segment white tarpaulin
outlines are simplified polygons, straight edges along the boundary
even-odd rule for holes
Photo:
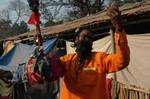
[[[150,56],[150,33],[146,33],[148,34],[140,34],[132,35],[128,35],[127,34],[128,44],[130,48],[130,61],[129,66],[121,71],[117,72],[117,80],[123,83],[130,85],[135,85],[141,87],[150,89]],[[93,51],[104,51],[108,53],[111,53],[112,49],[111,45],[111,36],[108,36],[103,38],[99,40],[98,40],[93,43]],[[74,49],[70,46],[72,43],[67,41],[66,43],[67,51],[68,54],[74,52]]]

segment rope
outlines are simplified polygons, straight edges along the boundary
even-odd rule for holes
[[[111,98],[114,99],[150,99],[150,90],[149,90],[135,86],[131,85],[123,84],[114,80],[112,82],[111,94]],[[115,88],[117,89],[114,89]]]

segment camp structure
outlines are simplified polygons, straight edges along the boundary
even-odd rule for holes
[[[0,57],[0,99],[30,99],[29,97],[31,96],[30,94],[32,93],[31,90],[36,92],[40,90],[40,88],[43,92],[36,95],[35,94],[31,94],[34,95],[34,98],[31,99],[43,99],[42,98],[46,99],[49,97],[47,96],[46,95],[46,91],[44,91],[44,88],[41,84],[41,86],[38,90],[38,88],[34,88],[34,89],[30,87],[30,91],[27,85],[27,83],[28,79],[26,73],[27,75],[27,63],[30,58],[33,57],[34,52],[35,48],[35,45],[30,45],[19,43],[14,43],[16,42],[12,43],[7,43],[7,44],[4,50],[4,54]],[[53,39],[47,41],[43,43],[44,45],[43,44],[44,49],[44,53],[47,54],[51,51],[56,44],[57,38],[53,38]],[[13,44],[13,48],[12,46]],[[9,52],[8,50],[9,48]],[[40,85],[39,86],[36,87],[39,87]]]
[[[106,10],[104,10],[94,15],[92,15],[85,17],[72,21],[63,23],[63,24],[47,27],[42,29],[41,31],[45,38],[50,36],[62,34],[65,36],[65,35],[69,35],[69,36],[73,33],[76,28],[89,27],[93,30],[96,35],[96,33],[101,34],[108,31],[110,26],[110,22],[109,18],[106,14]],[[149,16],[149,10],[150,12],[149,6],[150,2],[148,0],[147,2],[127,4],[123,5],[125,6],[120,7],[121,12],[122,10],[122,15],[125,27],[128,33],[128,29],[131,32],[137,31],[139,32],[142,30],[144,31],[142,32],[147,32],[148,26],[148,22],[150,21]],[[26,33],[12,37],[6,39],[10,40],[21,40],[25,39],[32,37],[36,34],[35,30],[33,30]],[[132,27],[136,28],[137,29],[132,29]],[[139,30],[139,31],[137,30],[138,28]],[[141,29],[142,28],[143,28],[145,29]],[[143,24],[144,22],[144,26]]]
[[[112,99],[150,99],[150,78],[149,80],[150,75],[149,70],[150,72],[150,61],[149,63],[150,57],[149,51],[150,49],[150,27],[149,29],[150,23],[150,2],[148,2],[150,1],[132,4],[127,4],[119,8],[122,12],[123,24],[125,28],[127,35],[128,42],[130,49],[131,53],[129,66],[125,69],[116,73],[115,76],[116,74],[115,80],[111,80],[111,95]],[[110,20],[106,14],[106,10],[104,10],[94,15],[87,16],[70,22],[66,22],[62,24],[54,26],[47,27],[42,29],[42,34],[45,38],[46,39],[50,37],[58,37],[65,40],[66,42],[66,49],[67,53],[72,53],[75,51],[69,46],[72,44],[72,40],[75,34],[75,32],[74,32],[76,28],[90,28],[94,34],[94,41],[93,50],[96,51],[105,51],[108,53],[112,53],[112,48],[111,37],[108,32],[110,28],[111,24],[110,25]],[[6,39],[9,40],[19,40],[22,42],[27,42],[31,40],[29,39],[32,39],[36,32],[34,30],[20,35],[8,38]]]

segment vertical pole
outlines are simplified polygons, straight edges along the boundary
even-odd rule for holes
[[[109,30],[111,31],[109,31],[111,35],[111,39],[112,47],[112,53],[115,53],[116,50],[115,43],[114,33],[112,29]],[[117,80],[116,73],[111,74],[113,75],[114,80]]]
[[[40,24],[38,22],[36,25],[36,30],[37,34],[41,34]]]

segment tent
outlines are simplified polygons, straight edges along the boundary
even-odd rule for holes
[[[0,88],[0,98],[4,98],[2,96],[6,97],[8,99],[8,96],[12,98],[10,99],[27,99],[28,96],[25,93],[24,82],[26,81],[18,82],[18,73],[22,75],[22,77],[25,73],[23,69],[23,71],[19,71],[18,68],[19,65],[25,65],[21,67],[24,68],[25,68],[26,65],[25,64],[33,53],[35,48],[35,45],[29,45],[20,43],[16,43],[12,49],[10,49],[10,51],[2,56],[3,57],[0,57]],[[57,40],[57,38],[53,38],[55,39],[47,40],[46,43],[45,41],[43,46],[44,48],[44,53],[47,54],[51,51],[56,44]],[[9,72],[10,74],[8,75],[13,75],[13,79],[8,79],[8,77],[7,76]],[[13,82],[6,82],[5,79],[11,81]],[[46,93],[44,93],[40,95],[46,95]],[[39,89],[37,88],[37,90],[41,90]],[[33,89],[31,88],[30,88],[31,90]]]
[[[0,58],[0,66],[1,64],[0,68],[7,68],[7,67],[11,69],[9,70],[15,70],[19,65],[20,64],[26,63],[27,61],[33,53],[34,49],[35,49],[35,45],[31,45],[33,46],[29,45],[20,43],[17,43],[9,52],[1,57]],[[44,43],[43,48],[44,46],[44,53],[47,54],[49,53],[47,52],[50,52],[54,46],[57,40],[57,38],[56,38],[49,40],[45,42]]]

